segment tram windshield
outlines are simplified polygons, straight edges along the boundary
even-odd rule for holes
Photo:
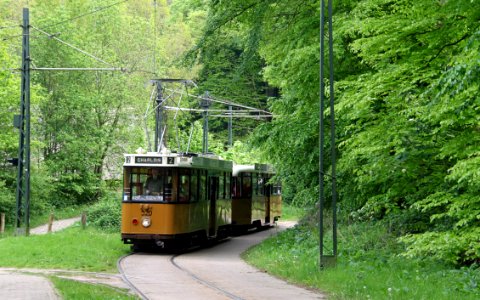
[[[144,201],[167,202],[194,202],[204,198],[202,189],[199,190],[200,182],[205,181],[205,176],[202,171],[198,170],[179,168],[172,169],[160,168],[136,167],[126,167],[124,170],[124,190],[123,201]]]
[[[125,168],[124,181],[124,201],[163,201],[172,200],[173,175],[174,175],[172,170],[166,170],[158,168]]]

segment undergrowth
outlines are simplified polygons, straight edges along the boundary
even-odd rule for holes
[[[458,268],[430,259],[415,260],[398,255],[404,250],[402,244],[398,243],[396,237],[389,233],[387,225],[380,223],[357,223],[353,225],[340,225],[338,231],[338,254],[336,267],[319,270],[319,240],[318,229],[310,224],[303,224],[287,230],[257,246],[247,251],[244,255],[246,260],[261,269],[290,281],[326,292],[331,299],[478,299],[480,295],[479,285],[480,275],[480,269],[475,265],[468,268]],[[331,241],[326,241],[325,245],[331,245]]]

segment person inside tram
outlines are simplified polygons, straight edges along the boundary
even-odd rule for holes
[[[154,168],[151,170],[151,174],[147,179],[145,183],[145,188],[147,196],[148,195],[153,195],[158,196],[162,194],[163,186],[163,181],[161,176],[159,176],[159,170]]]
[[[181,202],[186,202],[188,201],[188,197],[189,187],[188,177],[184,176],[182,176],[180,181],[179,200]]]

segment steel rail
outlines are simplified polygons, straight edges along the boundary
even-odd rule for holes
[[[178,264],[175,261],[175,257],[176,258],[182,254],[176,254],[176,255],[171,256],[170,261],[174,267],[175,266],[178,269],[186,273],[186,274],[194,279],[201,284],[222,294],[231,299],[236,300],[244,300],[244,299],[231,293],[226,290],[223,289],[208,281],[201,278],[190,271],[182,267]]]
[[[144,300],[149,300],[149,298],[143,293],[130,281],[126,275],[124,270],[121,265],[122,261],[129,256],[134,254],[135,253],[130,253],[123,256],[117,260],[117,268],[120,274],[122,279],[131,289],[132,290]]]

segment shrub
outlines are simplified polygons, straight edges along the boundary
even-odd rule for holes
[[[103,198],[98,202],[92,206],[87,210],[87,214],[89,223],[95,227],[110,232],[117,232],[120,230],[121,214],[121,202],[117,201],[112,195],[110,195]]]

